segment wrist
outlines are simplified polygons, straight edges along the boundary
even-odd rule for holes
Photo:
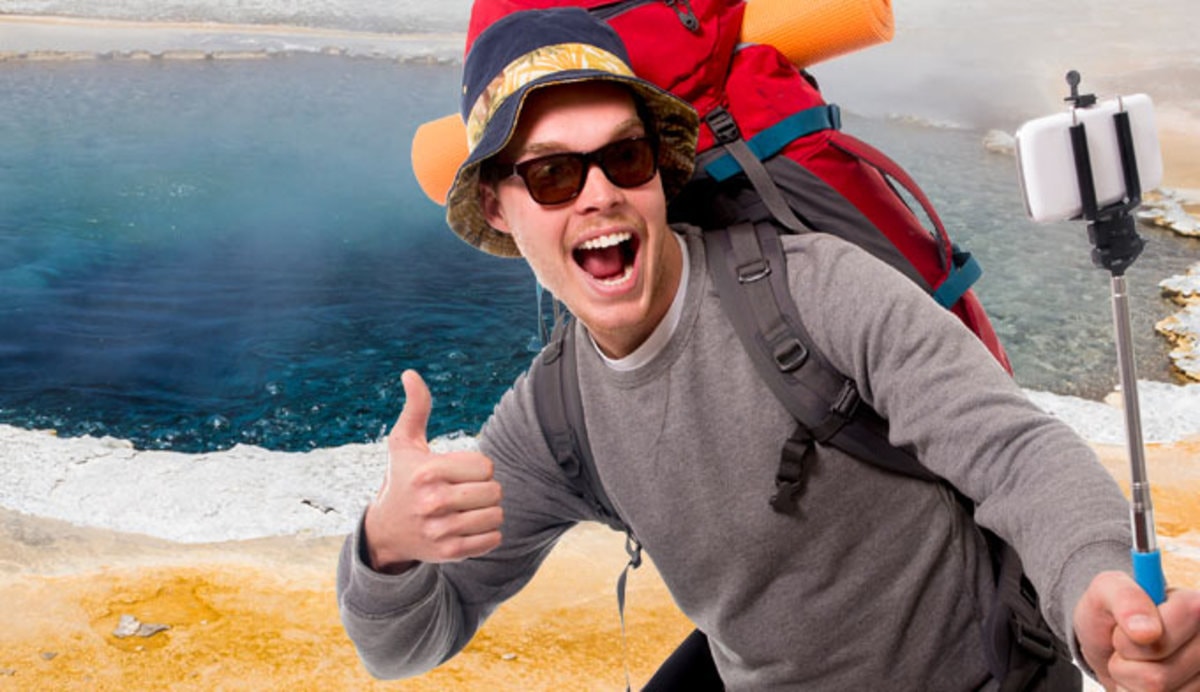
[[[371,541],[372,532],[369,527],[371,518],[371,507],[369,507],[360,526],[358,546],[359,558],[370,569],[381,574],[398,575],[410,569],[419,562],[399,556],[391,555]]]

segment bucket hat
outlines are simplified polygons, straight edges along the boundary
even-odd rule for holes
[[[689,103],[633,74],[624,45],[615,30],[579,7],[519,11],[500,19],[478,36],[466,57],[463,74],[461,112],[466,128],[469,154],[458,170],[447,197],[447,222],[453,231],[471,245],[490,254],[505,257],[521,256],[511,236],[491,228],[483,214],[479,189],[480,163],[504,149],[513,135],[525,101],[532,91],[550,86],[590,81],[604,81],[625,85],[639,101],[653,122],[646,123],[658,145],[658,165],[667,199],[679,192],[692,175],[698,129],[697,113]]]

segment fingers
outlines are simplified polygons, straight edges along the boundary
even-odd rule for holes
[[[413,482],[426,485],[437,483],[466,483],[488,481],[493,477],[493,464],[489,458],[477,452],[465,451],[445,453],[431,456],[413,475]]]
[[[1146,690],[1180,690],[1200,692],[1200,592],[1185,590],[1172,591],[1161,607],[1157,607],[1131,577],[1122,573],[1110,572],[1096,576],[1075,611],[1075,627],[1082,653],[1107,689]]]
[[[405,402],[400,415],[389,437],[390,444],[399,444],[405,447],[428,451],[428,443],[426,433],[432,405],[432,397],[426,384],[416,371],[408,370],[401,375],[405,393]]]
[[[1109,664],[1110,673],[1128,689],[1143,689],[1200,690],[1200,591],[1176,590],[1168,593],[1168,598],[1160,607],[1162,635],[1150,642],[1138,642],[1123,629],[1118,629],[1114,634],[1115,653]]]
[[[413,525],[417,535],[421,559],[427,562],[451,562],[482,555],[498,547],[501,541],[500,529],[503,522],[501,485],[489,477],[485,480],[472,482],[450,482],[437,478],[441,474],[430,474],[427,478],[436,480],[414,485]],[[465,464],[442,464],[446,468],[459,468]]]
[[[479,481],[463,482],[451,482],[444,480],[439,473],[426,473],[423,468],[419,478],[414,478],[413,495],[415,499],[413,513],[422,518],[436,517],[455,512],[463,512],[491,506],[499,506],[502,493],[499,483],[488,477]]]
[[[433,549],[424,561],[432,563],[441,563],[458,562],[464,560],[483,556],[498,548],[503,538],[498,530],[484,533],[469,535],[456,535],[452,537],[431,543]]]
[[[1172,652],[1192,641],[1200,639],[1200,591],[1175,589],[1168,591],[1167,600],[1157,608],[1157,614],[1162,623],[1163,635],[1146,644],[1142,644],[1135,638],[1128,635],[1123,629],[1116,632],[1114,636],[1114,643],[1117,653],[1128,658],[1136,658],[1139,654],[1152,655],[1156,652]]]
[[[503,520],[503,514],[500,506],[490,506],[469,511],[455,512],[426,521],[422,525],[424,539],[432,549],[427,561],[444,562],[456,561],[485,554],[499,546],[503,537],[499,530]]]
[[[1112,680],[1108,672],[1108,664],[1113,652],[1113,633],[1117,625],[1116,619],[1108,604],[1110,591],[1119,585],[1120,574],[1115,572],[1101,573],[1092,581],[1075,610],[1073,624],[1082,655],[1107,689],[1112,689]]]

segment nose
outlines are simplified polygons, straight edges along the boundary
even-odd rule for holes
[[[576,206],[581,211],[587,211],[603,209],[613,206],[623,200],[623,191],[611,181],[597,163],[591,162],[585,174],[584,186],[576,200]]]

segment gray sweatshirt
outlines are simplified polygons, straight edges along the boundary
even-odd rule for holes
[[[1129,570],[1128,503],[1088,446],[1065,425],[1034,407],[974,336],[905,277],[845,241],[819,234],[785,237],[789,278],[800,314],[817,347],[835,367],[855,380],[863,399],[889,420],[892,442],[918,450],[922,462],[978,504],[973,520],[943,485],[888,474],[831,448],[819,447],[795,515],[778,514],[768,505],[781,448],[794,423],[757,374],[721,308],[705,267],[703,244],[694,230],[686,229],[690,271],[681,320],[662,351],[633,371],[619,372],[605,365],[586,337],[576,340],[590,442],[605,490],[647,551],[683,612],[707,635],[727,689],[889,689],[968,690],[989,684],[979,627],[992,591],[988,552],[975,523],[987,527],[1018,549],[1053,629],[1070,642],[1073,607],[1094,575],[1106,569]],[[482,451],[493,460],[504,494],[503,544],[488,556],[448,565],[423,564],[399,576],[376,574],[362,560],[359,531],[347,539],[339,567],[338,592],[343,622],[369,671],[381,677],[411,676],[429,670],[461,650],[494,608],[526,584],[565,529],[595,517],[569,486],[544,443],[534,411],[528,378],[520,377],[479,434]]]

